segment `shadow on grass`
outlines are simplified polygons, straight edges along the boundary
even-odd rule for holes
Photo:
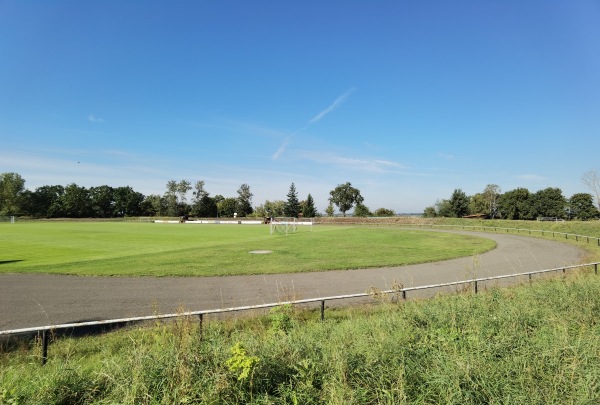
[[[3,260],[5,261],[0,260],[0,265],[4,264],[8,264],[12,263],[21,262],[25,260]]]

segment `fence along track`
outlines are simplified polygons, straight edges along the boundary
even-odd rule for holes
[[[515,228],[508,228],[493,226],[479,226],[457,225],[437,225],[433,224],[429,225],[419,224],[407,224],[400,227],[407,227],[411,228],[416,227],[423,229],[443,228],[447,228],[451,230],[464,230],[481,231],[485,232],[493,230],[496,234],[499,231],[506,231],[506,233],[513,232],[518,235],[522,233],[528,233],[528,235],[532,235],[534,233],[538,233],[543,237],[551,234],[553,239],[558,235],[568,240],[570,238],[576,241],[581,241],[586,240],[588,244],[591,241],[596,240],[598,246],[600,246],[600,238],[576,234],[552,231]]]
[[[553,239],[557,236],[563,237],[567,240],[572,239],[576,241],[587,241],[587,244],[594,240],[600,247],[600,237],[595,237],[570,233],[545,230],[540,230],[517,228],[510,228],[495,226],[450,225],[436,224],[417,224],[405,223],[365,222],[357,221],[355,222],[346,222],[342,223],[328,222],[316,222],[315,225],[350,226],[362,226],[385,227],[411,228],[426,229],[432,229],[439,228],[439,229],[471,231],[494,232],[504,232],[508,233],[512,232],[518,235],[523,234],[533,235],[535,233],[539,233],[541,237],[552,236]]]
[[[306,304],[320,302],[320,320],[324,321],[325,311],[325,301],[371,297],[370,293],[350,294],[306,299],[228,308],[156,315],[106,320],[43,326],[1,331],[0,336],[7,336],[29,334],[35,333],[39,335],[41,332],[42,350],[41,362],[43,366],[48,360],[48,345],[51,332],[63,329],[71,329],[87,327],[96,327],[106,325],[114,325],[136,323],[145,321],[198,316],[200,328],[200,339],[202,335],[203,315],[228,313],[235,312],[271,308],[286,305]],[[594,267],[594,273],[598,275],[598,266],[600,262],[595,262],[584,264],[576,265],[505,275],[470,279],[452,282],[388,290],[377,292],[382,295],[399,294],[406,301],[408,292],[464,285],[472,285],[474,293],[479,293],[479,283],[510,278],[527,277],[531,283],[533,275],[561,272],[565,274],[567,270],[581,269],[587,267]]]

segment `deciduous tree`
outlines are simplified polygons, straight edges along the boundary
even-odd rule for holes
[[[469,213],[469,200],[466,194],[460,189],[455,189],[449,201],[450,207],[450,211],[451,217],[461,218]]]
[[[434,206],[429,206],[424,209],[423,217],[426,218],[433,218],[437,216],[437,214],[436,210]]]
[[[600,211],[600,174],[595,170],[591,170],[587,172],[582,176],[582,181],[595,195],[598,208]]]
[[[263,217],[284,217],[284,212],[285,202],[282,200],[278,200],[272,201],[266,200],[264,204],[260,205],[256,208],[254,213],[258,216]]]
[[[166,202],[164,198],[159,195],[150,195],[145,197],[144,201],[144,205],[148,208],[148,214],[155,216],[162,216],[166,212],[167,208]]]
[[[566,213],[565,209],[567,206],[567,202],[560,189],[549,187],[545,189],[540,190],[533,194],[532,199],[534,211],[534,217],[549,217],[564,218]]]
[[[178,208],[177,193],[178,183],[174,180],[169,180],[166,185],[166,191],[164,195],[164,198],[166,206],[166,214],[169,216],[179,216]]]
[[[61,198],[62,202],[62,206],[65,217],[72,218],[83,218],[91,216],[91,207],[90,203],[89,192],[86,188],[73,183],[66,186],[63,194]]]
[[[144,196],[129,186],[119,187],[114,189],[114,217],[138,216],[144,214],[143,206]]]
[[[525,188],[519,188],[503,193],[498,200],[498,209],[501,217],[505,219],[516,220],[534,219],[535,215],[532,207],[533,203],[531,193]]]
[[[436,216],[441,217],[452,217],[453,215],[452,207],[449,200],[445,199],[441,199],[443,200],[437,200],[435,204],[435,206]]]
[[[200,217],[209,218],[218,216],[217,209],[218,211],[217,204],[214,198],[211,198],[209,193],[205,189],[205,182],[202,180],[196,182],[194,186],[193,196],[193,202],[191,208],[191,214],[195,216]]]
[[[164,196],[167,206],[167,215],[172,216],[180,216],[187,213],[186,203],[187,199],[187,193],[191,190],[191,186],[190,182],[186,180],[182,180],[178,182],[174,180],[171,180],[167,182],[165,195]]]
[[[371,216],[371,213],[368,207],[361,203],[357,203],[354,210],[354,214],[353,215],[357,217],[366,217]]]
[[[91,206],[92,216],[100,218],[108,218],[113,216],[114,210],[114,192],[113,188],[107,185],[102,185],[104,186],[92,187],[89,190],[89,194]]]
[[[377,208],[379,209],[375,210],[373,214],[378,217],[392,217],[396,215],[394,211],[394,210],[383,208]]]
[[[62,204],[62,197],[64,193],[64,187],[61,185],[53,185],[51,186],[42,186],[37,188],[31,195],[32,201],[30,205],[30,215],[37,217],[57,218],[65,216]]]
[[[21,198],[25,189],[24,187],[25,181],[18,173],[11,172],[0,174],[0,215],[17,215],[21,213],[22,206],[22,202]]]
[[[344,184],[338,185],[334,190],[330,191],[330,196],[329,201],[337,206],[342,215],[345,216],[346,212],[352,208],[354,204],[358,204],[363,203],[364,199],[361,195],[359,190],[353,187],[349,181]]]
[[[238,200],[237,212],[238,216],[243,217],[247,216],[253,212],[252,203],[252,199],[253,195],[250,190],[250,186],[244,183],[240,187],[237,192],[238,196],[237,202]]]
[[[497,215],[498,210],[497,203],[501,190],[499,186],[495,184],[488,184],[484,190],[482,194],[486,205],[486,211],[482,213],[488,214],[490,218],[494,219]]]
[[[594,219],[599,217],[600,213],[598,209],[594,206],[593,197],[590,193],[577,193],[572,196],[569,200],[569,211],[570,217],[579,219],[580,220],[589,220]]]
[[[239,214],[237,211],[238,199],[234,198],[225,198],[217,204],[218,208],[219,216],[222,217],[228,217],[230,218],[234,216],[234,212]]]
[[[481,193],[477,193],[469,198],[469,214],[489,214],[488,209],[488,205],[484,195]]]

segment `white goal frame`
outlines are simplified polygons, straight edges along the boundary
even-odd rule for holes
[[[314,218],[302,220],[292,217],[277,217],[275,218],[271,218],[270,223],[270,235],[277,234],[283,234],[287,236],[289,234],[298,232],[298,226],[302,226],[309,225],[311,233],[314,222]]]
[[[16,216],[12,216],[9,215],[5,216],[0,216],[0,222],[7,222],[13,224],[16,222]]]
[[[277,234],[285,234],[286,236],[291,233],[295,233],[297,230],[296,218],[286,217],[277,217],[271,219],[270,224],[270,235]]]

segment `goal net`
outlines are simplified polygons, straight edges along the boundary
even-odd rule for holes
[[[270,222],[270,235],[277,234],[282,234],[287,235],[291,233],[297,233],[297,222],[296,218],[290,217],[277,217],[272,219]]]

